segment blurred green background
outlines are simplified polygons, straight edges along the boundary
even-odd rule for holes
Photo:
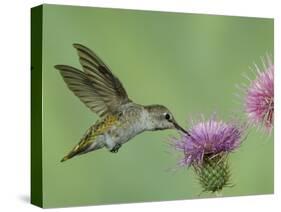
[[[67,88],[58,71],[53,68],[57,64],[65,64],[80,68],[76,52],[72,45],[74,43],[81,43],[92,49],[104,60],[123,83],[129,95],[135,102],[143,104],[152,104],[156,103],[166,105],[173,113],[179,123],[185,127],[189,126],[187,120],[190,115],[202,113],[209,115],[216,110],[221,118],[226,119],[235,111],[241,110],[241,105],[235,98],[235,93],[241,93],[234,85],[247,82],[242,76],[243,73],[250,73],[249,67],[255,62],[260,63],[260,57],[273,52],[273,20],[269,19],[155,12],[66,6],[44,5],[43,18],[43,185],[44,207],[54,207],[82,205],[169,200],[213,197],[213,194],[201,194],[201,189],[191,169],[177,167],[177,160],[182,157],[168,145],[168,136],[177,136],[177,131],[147,132],[137,136],[130,142],[123,146],[117,154],[113,154],[104,149],[75,158],[63,163],[58,161],[77,143],[88,127],[96,121],[98,117],[84,106]],[[268,136],[253,129],[240,149],[232,155],[230,160],[234,187],[223,190],[223,196],[264,194],[273,193],[273,136]]]

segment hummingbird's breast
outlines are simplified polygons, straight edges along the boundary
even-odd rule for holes
[[[138,134],[142,132],[146,129],[145,122],[147,114],[146,113],[142,106],[134,104],[132,104],[127,106],[127,107],[123,109],[121,115],[120,115],[118,124],[112,126],[108,133],[109,137],[108,138],[108,143],[110,143],[117,144],[115,143],[123,144],[125,143]]]

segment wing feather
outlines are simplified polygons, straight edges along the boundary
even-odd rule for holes
[[[79,70],[73,67],[64,65],[56,65],[55,68],[57,68],[60,72],[69,89],[85,104],[88,108],[95,112],[101,117],[102,117],[107,113],[108,109],[104,102],[101,98],[96,92],[93,86],[92,87],[92,83],[89,79],[86,74]]]
[[[69,89],[89,108],[103,118],[107,115],[113,113],[118,110],[120,106],[127,103],[131,101],[128,97],[127,93],[122,84],[117,77],[113,75],[111,71],[105,63],[92,51],[86,47],[80,44],[74,44],[73,46],[75,47],[78,53],[80,63],[83,69],[83,72],[73,67],[65,65],[56,65],[55,68],[59,70]]]
[[[122,104],[130,102],[127,93],[119,79],[113,75],[110,69],[93,51],[86,47],[80,44],[75,44],[73,45],[76,49],[79,57],[79,61],[84,71],[94,83],[93,84],[96,90],[104,100],[106,104],[110,107],[110,110],[114,110]]]

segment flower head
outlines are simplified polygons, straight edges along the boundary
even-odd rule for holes
[[[254,124],[260,124],[270,131],[273,127],[274,119],[274,66],[270,58],[268,56],[267,61],[267,65],[264,61],[264,69],[261,71],[256,65],[256,78],[250,82],[250,86],[246,89],[245,104],[245,111],[250,122]]]
[[[178,139],[173,139],[173,145],[178,150],[183,152],[184,158],[179,162],[182,165],[192,166],[202,187],[204,192],[217,192],[222,190],[222,189],[231,185],[230,180],[230,170],[228,162],[228,154],[240,146],[241,143],[244,138],[244,133],[246,129],[246,125],[235,122],[225,122],[221,120],[217,120],[215,115],[206,121],[202,115],[202,118],[196,122],[192,121],[192,125],[189,131],[190,135],[185,134]]]
[[[189,131],[192,136],[184,135],[178,139],[174,139],[173,145],[177,148],[175,149],[182,151],[184,154],[184,158],[180,162],[180,164],[185,165],[197,165],[202,163],[205,155],[217,155],[223,153],[227,153],[231,152],[237,148],[240,144],[242,140],[245,129],[243,126],[235,123],[228,123],[218,120],[214,117],[208,120],[204,120],[204,116],[202,119],[193,124],[193,125]]]

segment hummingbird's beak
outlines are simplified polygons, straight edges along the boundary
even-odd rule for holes
[[[174,125],[176,129],[180,130],[181,131],[189,136],[191,135],[177,123],[175,122],[173,122]]]

